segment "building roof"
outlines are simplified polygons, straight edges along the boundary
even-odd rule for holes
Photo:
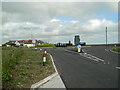
[[[32,44],[32,42],[24,42],[24,44]]]
[[[4,44],[10,44],[11,43],[15,44],[16,41],[17,41],[22,44],[22,43],[25,44],[32,44],[32,40],[9,40],[9,41]],[[42,43],[40,44],[45,43],[41,40],[36,40],[36,43]]]
[[[43,41],[39,40],[37,40],[36,43],[45,43]]]

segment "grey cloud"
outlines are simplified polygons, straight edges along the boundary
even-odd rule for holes
[[[76,19],[86,19],[98,17],[99,16],[94,13],[101,10],[106,10],[111,12],[115,12],[117,7],[117,3],[104,3],[106,2],[102,3],[91,3],[93,2],[87,3],[84,2],[78,3],[79,2],[75,3],[64,3],[66,2],[62,3],[63,2],[57,3],[53,3],[55,2],[50,3],[44,2],[46,3],[37,3],[39,2],[32,3],[34,2],[28,3],[24,3],[26,2],[22,3],[23,2],[18,3],[10,3],[6,2],[5,4],[5,2],[2,4],[2,8],[3,12],[7,12],[5,13],[10,14],[15,15],[15,14],[19,16],[17,19],[21,21],[29,21],[38,23],[42,22],[41,23],[54,17],[72,17]],[[9,19],[9,15],[8,16]],[[14,19],[14,16],[13,17]],[[12,19],[11,20],[12,22]]]
[[[54,3],[56,2],[48,3],[49,2],[43,3],[39,2],[35,3],[31,2],[33,3],[28,2],[26,3],[19,3],[5,2],[2,4],[3,18],[2,16],[3,22],[3,37],[6,37],[2,39],[5,41],[8,35],[8,39],[27,39],[31,37],[31,33],[32,33],[34,38],[45,40],[47,41],[48,40],[52,42],[62,41],[66,42],[65,41],[73,40],[73,36],[76,34],[80,34],[82,39],[89,42],[89,43],[95,41],[97,42],[97,41],[101,39],[98,37],[103,37],[102,33],[103,34],[105,29],[105,25],[107,25],[109,29],[110,32],[117,32],[117,24],[111,21],[110,23],[107,19],[106,22],[107,23],[102,23],[101,19],[100,21],[101,25],[96,26],[92,26],[92,23],[89,23],[90,20],[93,20],[98,19],[102,16],[97,13],[98,12],[102,10],[105,10],[112,13],[117,12],[117,3],[90,3],[92,2],[86,3],[81,3],[83,2],[77,3],[64,3]],[[61,17],[72,18],[79,21],[78,23],[74,23],[74,24],[68,21],[69,22],[61,22],[63,21],[57,22],[52,23],[49,21],[55,18],[59,19]],[[31,23],[30,25],[26,25],[27,22]],[[91,40],[91,39],[95,39],[92,41]]]

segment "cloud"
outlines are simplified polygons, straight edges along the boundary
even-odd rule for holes
[[[47,40],[55,42],[57,42],[56,37],[59,38],[57,37],[61,38],[60,42],[61,41],[68,41],[73,39],[71,38],[73,38],[75,34],[83,35],[82,39],[86,41],[89,42],[89,39],[93,38],[96,39],[95,42],[99,37],[100,35],[100,37],[105,35],[105,29],[106,25],[108,28],[108,32],[110,33],[116,33],[116,37],[117,35],[117,24],[113,22],[105,20],[105,19],[102,20],[96,19],[92,20],[90,20],[86,22],[82,23],[77,23],[76,25],[72,24],[70,23],[72,22],[66,23],[62,22],[61,24],[57,23],[55,25],[53,24],[47,24],[49,25],[45,24],[37,25],[29,22],[28,24],[28,21],[26,25],[26,23],[12,23],[4,24],[3,27],[3,38],[7,38],[7,39],[11,38],[11,39],[15,38],[24,39],[31,39],[31,34],[33,35],[34,39],[36,38],[44,40],[48,41]],[[68,39],[66,39],[63,38],[67,38]],[[83,38],[87,38],[85,39],[83,39]],[[110,34],[110,36],[111,35],[113,34]],[[63,39],[64,39],[65,40],[61,40]],[[59,41],[59,39],[57,40]]]
[[[23,0],[17,1],[19,0],[5,0],[1,2],[119,2],[119,0],[83,0],[85,1],[81,0]]]
[[[50,22],[57,22],[61,21],[57,19],[54,19],[50,20]]]
[[[90,20],[84,24],[83,24],[82,28],[86,29],[86,32],[93,32],[100,33],[103,29],[104,31],[105,27],[108,27],[110,32],[112,31],[113,33],[113,31],[117,32],[118,28],[117,30],[117,23],[115,23],[111,21],[104,19],[101,20],[97,19],[93,19],[95,20]]]
[[[61,3],[63,2],[58,3],[52,2],[54,3],[46,3],[48,2],[44,3],[43,2],[39,3],[38,2],[32,3],[34,2],[30,3],[21,2],[19,3],[12,2],[14,3],[6,2],[5,4],[5,1],[2,5],[3,14],[5,13],[7,15],[3,15],[3,17],[6,22],[9,21],[27,21],[29,20],[31,22],[40,23],[44,22],[48,20],[50,20],[56,17],[56,18],[59,17],[66,17],[75,19],[86,20],[93,18],[98,18],[99,16],[95,13],[101,10],[103,10],[111,12],[117,12],[117,3],[104,3],[106,2],[102,3],[90,3],[92,2],[88,3],[82,2],[78,3],[72,2],[74,3]],[[12,20],[9,18],[12,17]],[[6,18],[7,16],[7,20]]]
[[[78,23],[78,21],[71,21],[71,23]]]
[[[78,3],[72,2],[68,3],[62,2],[58,3],[52,2],[53,3],[43,2],[35,3],[23,2],[17,3],[13,2],[4,2],[2,5],[2,9],[3,13],[2,17],[3,37],[3,43],[10,39],[30,39],[32,34],[34,39],[39,39],[47,41],[54,42],[54,43],[59,41],[62,42],[67,42],[70,40],[72,41],[75,34],[79,34],[81,37],[81,41],[85,41],[89,43],[99,43],[99,41],[104,44],[104,40],[101,39],[104,38],[105,34],[105,29],[106,25],[108,27],[109,35],[111,35],[109,38],[115,42],[117,42],[117,40],[115,36],[117,33],[117,23],[111,20],[114,20],[106,17],[108,16],[104,14],[106,13],[100,12],[103,11],[113,13],[117,13],[117,3],[100,3],[90,2],[86,3],[82,2]],[[111,34],[114,33],[113,35]],[[111,37],[114,36],[113,38]]]

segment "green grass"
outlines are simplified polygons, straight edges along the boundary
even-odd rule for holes
[[[54,68],[52,64],[51,58],[50,58],[49,54],[46,55],[47,59],[47,61],[46,66],[43,66],[43,53],[38,50],[28,49],[23,49],[25,48],[20,49],[21,52],[22,50],[23,52],[23,53],[20,58],[19,60],[17,59],[13,61],[18,61],[17,63],[17,64],[13,62],[12,61],[10,65],[7,61],[13,60],[9,58],[12,58],[16,55],[13,55],[13,49],[7,48],[7,51],[5,47],[3,50],[3,60],[4,66],[7,66],[6,64],[9,64],[10,66],[6,67],[8,68],[4,67],[5,71],[9,71],[8,76],[9,80],[5,80],[4,83],[3,88],[30,88],[32,84],[33,84],[40,81],[41,80],[55,72]],[[19,49],[15,48],[14,48],[14,51],[18,50],[17,51],[18,54],[19,52],[20,54]],[[11,64],[14,66],[14,68],[11,68]],[[6,74],[3,74],[4,78],[5,77],[4,75]]]
[[[10,71],[15,68],[15,66],[19,63],[20,59],[23,54],[23,50],[18,48],[10,47],[12,48],[7,48],[3,47],[2,50],[2,81],[3,85],[7,82],[11,80],[13,75]]]
[[[0,88],[2,88],[2,47],[0,45]]]
[[[120,53],[120,48],[118,49],[119,48],[115,49],[111,49],[114,51]]]
[[[41,45],[36,46],[38,47],[55,47],[55,45],[53,44],[43,44]]]

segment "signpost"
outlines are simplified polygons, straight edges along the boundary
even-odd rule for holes
[[[47,65],[46,64],[46,54],[44,54],[43,59],[43,66]]]
[[[44,53],[43,60],[43,66],[47,65],[46,64],[46,48]]]
[[[76,46],[78,47],[78,52],[81,52],[81,45]]]

